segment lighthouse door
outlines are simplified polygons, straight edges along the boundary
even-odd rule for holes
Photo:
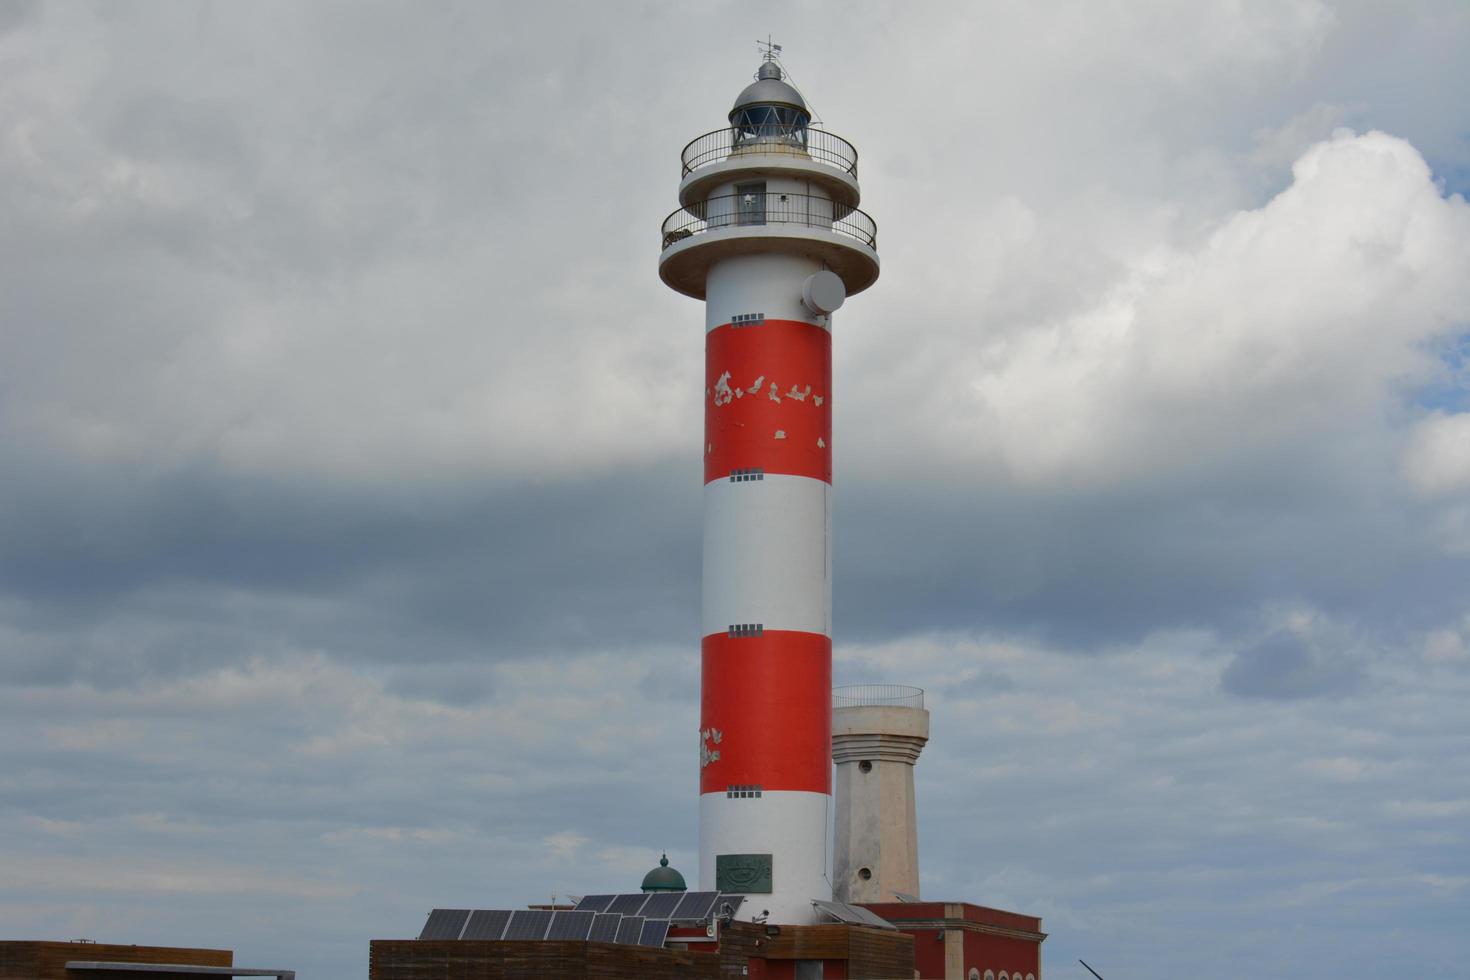
[[[739,184],[736,189],[738,224],[745,225],[765,224],[766,220],[766,182]]]

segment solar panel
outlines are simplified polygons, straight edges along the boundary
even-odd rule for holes
[[[589,910],[595,912],[605,912],[610,904],[616,896],[611,894],[587,895],[576,905],[576,910]]]
[[[544,939],[554,913],[548,910],[516,910],[511,917],[503,938],[507,940],[540,940]]]
[[[619,926],[615,942],[622,944],[638,944],[641,936],[644,919],[640,916],[624,916]]]
[[[839,921],[854,924],[862,924],[845,904],[833,901],[813,900],[813,905],[821,911]]]
[[[594,922],[589,937],[590,941],[609,942],[615,942],[622,916],[616,914],[596,913]]]
[[[556,912],[546,936],[547,940],[571,940],[584,941],[588,939],[596,913],[589,910],[560,910]]]
[[[844,903],[845,907],[858,918],[861,924],[896,931],[897,927],[870,910],[859,905]]]
[[[648,918],[654,918],[669,919],[684,897],[684,893],[676,892],[652,893],[639,913]]]
[[[677,921],[701,921],[708,918],[715,907],[715,903],[719,896],[717,892],[689,892],[683,894],[680,903],[669,917]]]
[[[644,946],[663,947],[669,931],[670,923],[668,919],[645,919],[642,927],[638,944]]]
[[[509,910],[475,910],[470,915],[461,938],[467,940],[500,940],[513,913]]]
[[[813,900],[814,906],[834,918],[846,923],[895,930],[897,927],[863,907],[834,901]]]
[[[469,910],[459,909],[433,909],[419,937],[420,940],[433,940],[458,939],[469,915]]]
[[[604,911],[625,915],[637,915],[649,896],[641,893],[633,894],[618,894]]]

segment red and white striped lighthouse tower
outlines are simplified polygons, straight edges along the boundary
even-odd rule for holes
[[[660,278],[673,289],[706,302],[702,687],[700,743],[700,889],[747,894],[741,917],[769,914],[771,922],[814,922],[813,899],[831,899],[826,850],[831,798],[831,662],[832,314],[848,296],[869,287],[879,275],[875,224],[858,207],[857,154],[850,142],[812,127],[808,105],[784,76],[772,50],[729,114],[729,124],[685,146],[678,209],[664,222]]]

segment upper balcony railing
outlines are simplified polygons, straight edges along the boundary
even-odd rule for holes
[[[833,232],[856,240],[876,251],[876,223],[863,211],[838,204],[829,198],[806,194],[763,192],[716,196],[676,210],[662,224],[662,249],[667,248],[694,235],[714,230],[773,225],[796,225]]]
[[[833,708],[872,706],[887,706],[917,708],[924,708],[924,689],[910,686],[891,684],[864,684],[833,688]]]
[[[790,155],[836,168],[856,178],[858,157],[856,149],[844,139],[824,131],[807,127],[762,126],[757,130],[729,127],[711,132],[692,140],[682,151],[683,177],[699,168],[737,158],[744,154],[771,154]]]

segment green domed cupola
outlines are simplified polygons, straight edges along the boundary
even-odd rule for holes
[[[665,853],[661,858],[659,867],[652,869],[644,878],[642,884],[642,891],[646,893],[655,892],[682,892],[688,890],[685,881],[681,873],[669,866],[669,862]]]

